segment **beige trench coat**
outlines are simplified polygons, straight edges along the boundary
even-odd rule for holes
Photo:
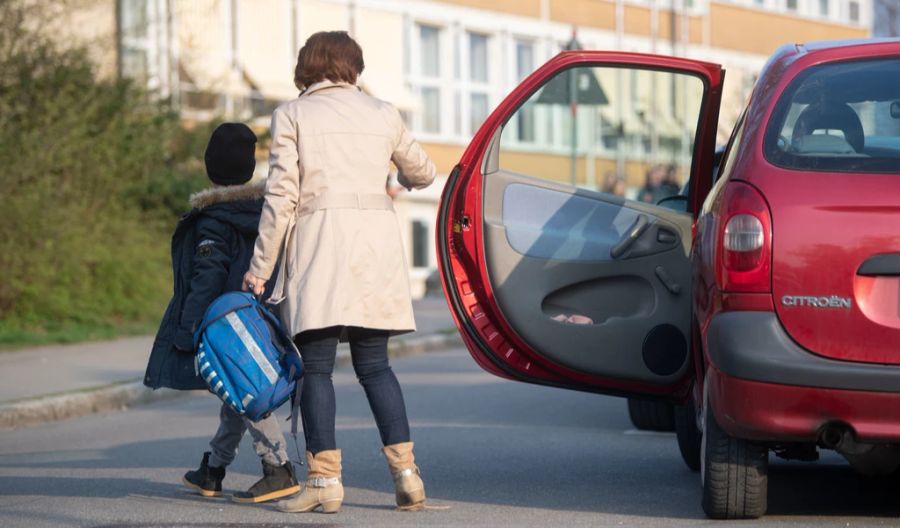
[[[423,188],[432,183],[436,173],[435,166],[406,129],[399,113],[392,105],[362,93],[355,85],[325,81],[312,85],[297,98],[278,107],[272,116],[272,138],[266,194],[250,271],[255,276],[269,280],[278,264],[280,272],[270,302],[278,304],[290,336],[308,330],[340,325],[389,330],[394,334],[415,330],[406,260],[399,225],[385,187],[392,160],[400,170],[399,182],[407,188]]]

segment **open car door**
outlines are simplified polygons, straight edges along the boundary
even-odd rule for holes
[[[488,371],[509,379],[595,392],[682,398],[690,382],[691,290],[690,253],[694,215],[709,188],[723,75],[721,66],[686,59],[617,52],[576,51],[561,53],[524,80],[485,121],[447,182],[439,208],[437,242],[442,282],[456,323],[473,358]]]

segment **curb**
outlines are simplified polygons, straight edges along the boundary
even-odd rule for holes
[[[127,407],[194,393],[200,393],[204,391],[181,391],[169,389],[153,390],[144,386],[141,378],[99,387],[3,404],[0,404],[0,429],[10,429],[47,423],[107,411],[123,410]],[[389,344],[388,355],[391,359],[440,350],[462,345],[462,340],[456,331],[451,334],[438,333],[403,339],[392,340]],[[336,366],[345,366],[351,363],[349,354],[339,354],[336,360]]]

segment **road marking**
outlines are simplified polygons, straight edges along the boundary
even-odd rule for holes
[[[627,435],[632,436],[632,435],[641,436],[670,437],[675,435],[675,432],[651,431],[632,429],[627,430],[623,431],[623,435]]]

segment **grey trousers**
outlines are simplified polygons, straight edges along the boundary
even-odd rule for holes
[[[209,462],[210,467],[224,467],[228,465],[234,460],[240,442],[245,432],[249,429],[257,455],[268,464],[280,466],[288,462],[284,436],[274,413],[262,420],[255,422],[241,416],[232,409],[227,404],[223,404],[220,410],[220,423],[217,431],[210,443],[212,450]]]

